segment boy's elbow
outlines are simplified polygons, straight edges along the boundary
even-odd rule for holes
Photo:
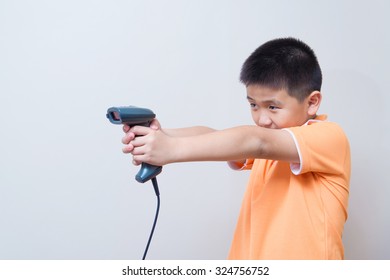
[[[234,161],[228,161],[227,163],[230,168],[234,170],[241,170],[245,164],[245,161],[247,160],[236,160]]]

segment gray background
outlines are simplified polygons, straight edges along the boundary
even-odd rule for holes
[[[120,1],[114,0],[20,1],[0,0],[0,259],[141,259],[153,220],[156,202],[152,187],[135,182],[133,177],[138,169],[131,164],[131,157],[121,153],[122,127],[110,124],[105,117],[107,107],[132,104],[153,109],[164,127],[205,125],[220,129],[252,123],[244,87],[237,81],[241,64],[254,49],[266,41],[277,37],[294,36],[306,41],[317,53],[324,75],[322,112],[343,126],[350,139],[353,164],[349,211],[344,237],[347,259],[389,259],[390,214],[388,201],[390,196],[388,162],[389,154],[389,72],[389,1],[251,1],[247,0],[227,1]],[[159,221],[148,257],[152,259],[224,259],[227,255],[249,173],[229,171],[225,163],[202,163],[168,164],[159,178],[162,203]]]

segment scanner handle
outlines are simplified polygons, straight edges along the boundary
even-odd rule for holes
[[[139,183],[144,183],[149,180],[155,177],[159,174],[160,174],[162,170],[162,166],[157,166],[146,163],[142,163],[141,167],[139,171],[136,175],[135,177],[136,181],[141,182]]]

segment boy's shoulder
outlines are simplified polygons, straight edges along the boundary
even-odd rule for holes
[[[292,127],[287,129],[292,136],[296,145],[300,159],[300,164],[292,164],[291,168],[292,172],[296,175],[308,172],[314,172],[332,174],[340,174],[349,173],[350,167],[350,147],[348,139],[344,131],[338,123],[325,120],[312,120],[302,126],[296,127]]]
[[[347,136],[342,127],[338,123],[328,120],[326,115],[321,115],[316,118],[311,120],[310,120],[301,126],[287,128],[286,130],[290,131],[299,142],[307,144],[311,142],[328,146],[340,145],[341,144],[345,145],[349,145]]]

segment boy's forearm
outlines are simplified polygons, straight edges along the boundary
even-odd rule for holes
[[[195,126],[193,127],[182,128],[170,129],[163,129],[164,133],[172,137],[186,137],[199,135],[208,133],[213,132],[216,130],[214,129],[203,126]]]
[[[176,139],[176,145],[174,162],[197,161],[230,161],[257,156],[258,158],[262,153],[262,147],[261,128],[254,126],[241,126],[234,128],[202,134],[196,136],[184,137]]]

